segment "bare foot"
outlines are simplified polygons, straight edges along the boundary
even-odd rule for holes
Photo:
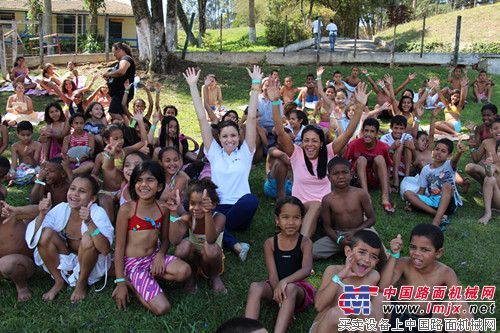
[[[227,290],[225,286],[220,277],[221,276],[219,276],[212,278],[210,281],[210,286],[213,291],[220,293],[227,293]]]
[[[184,286],[184,289],[190,293],[194,293],[198,290],[197,289],[196,279],[192,276],[187,279]]]
[[[65,284],[64,280],[59,280],[61,281],[56,281],[53,286],[47,293],[43,294],[42,299],[46,301],[49,301],[54,300],[58,293],[61,291]]]
[[[485,225],[487,225],[489,222],[491,218],[491,214],[486,214],[478,220],[478,223]]]
[[[17,291],[17,300],[21,302],[24,302],[29,300],[32,298],[32,294],[30,290],[27,286],[23,287],[17,287],[16,285]]]
[[[468,178],[464,178],[463,180],[462,189],[461,193],[464,194],[466,194],[468,191],[471,184],[470,179]]]
[[[87,288],[86,282],[79,283],[79,280],[76,285],[75,289],[72,294],[70,298],[71,302],[74,303],[78,302],[86,298],[87,294]]]
[[[410,202],[406,201],[405,204],[404,211],[408,212],[412,212],[413,210],[412,206]]]
[[[393,193],[398,194],[399,192],[399,185],[391,185],[390,189],[390,193]]]

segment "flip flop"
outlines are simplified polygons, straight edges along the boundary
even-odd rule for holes
[[[447,227],[450,223],[451,222],[448,216],[443,216],[443,219],[442,217],[441,222],[439,226],[442,232],[446,231]]]
[[[246,260],[248,253],[250,249],[250,245],[248,243],[240,242],[241,249],[239,253],[239,257],[242,262],[243,262]]]
[[[395,207],[391,204],[393,203],[388,202],[386,203],[382,203],[382,207],[386,213],[391,214],[395,212]]]

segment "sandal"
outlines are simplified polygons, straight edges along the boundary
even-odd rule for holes
[[[391,214],[395,212],[395,207],[391,204],[393,203],[388,202],[386,203],[382,203],[382,206],[384,210],[386,213]]]
[[[446,231],[447,227],[450,223],[450,221],[449,217],[445,215],[445,216],[442,217],[441,222],[439,226],[442,232]]]
[[[412,212],[413,211],[411,203],[409,201],[405,201],[405,204],[404,211],[408,212]]]

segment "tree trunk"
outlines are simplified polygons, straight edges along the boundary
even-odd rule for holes
[[[391,50],[391,54],[390,67],[393,68],[394,66],[395,59],[395,55],[396,37],[396,25],[394,25],[393,34],[393,38]]]
[[[255,17],[255,1],[253,0],[249,0],[249,19],[248,23],[249,29],[249,39],[250,43],[255,44],[256,42],[256,36]]]
[[[181,24],[183,29],[188,37],[189,43],[192,45],[197,45],[198,47],[198,43],[196,39],[191,30],[189,30],[189,20],[182,6],[182,4],[180,0],[176,0],[177,6],[177,15]]]
[[[166,31],[167,49],[169,52],[173,52],[177,49],[178,43],[176,12],[177,12],[177,4],[178,0],[168,0],[167,4],[166,15]]]
[[[198,43],[202,48],[203,42],[202,38],[205,34],[206,30],[206,10],[207,0],[198,0],[198,4],[199,24],[199,39]]]
[[[51,0],[44,0],[43,24],[43,33],[44,35],[48,35],[52,34],[52,9]],[[47,49],[47,54],[53,54],[54,50],[52,46]],[[45,41],[50,44],[54,44],[51,42],[51,38]]]
[[[135,0],[131,2],[136,24],[137,36],[139,52],[139,59],[143,61],[150,61],[152,52],[151,33],[150,34],[151,19],[148,7],[147,0]]]
[[[97,9],[96,8],[95,12],[90,12],[89,17],[89,30],[90,34],[96,37],[98,33],[97,20],[97,14],[98,16]]]
[[[152,53],[151,60],[149,68],[151,72],[158,73],[165,73],[169,72],[168,63],[166,60],[167,58],[167,53],[171,50],[166,47],[166,39],[164,26],[163,13],[163,7],[162,0],[151,0],[151,22],[150,29],[152,46],[151,47]]]

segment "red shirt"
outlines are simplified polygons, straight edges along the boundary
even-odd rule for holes
[[[343,157],[347,159],[354,165],[358,158],[362,156],[366,158],[368,163],[367,166],[372,167],[375,156],[381,155],[383,156],[388,167],[393,164],[389,154],[390,147],[385,143],[377,139],[376,140],[376,144],[371,148],[366,147],[364,138],[360,138],[354,140],[349,143]]]

